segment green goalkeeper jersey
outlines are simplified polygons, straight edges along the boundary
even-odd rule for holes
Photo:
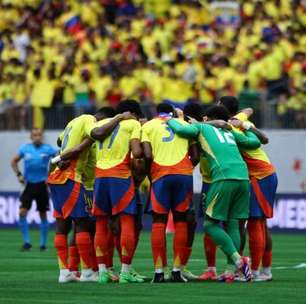
[[[248,131],[243,134],[234,131],[230,131],[215,127],[211,125],[203,123],[198,123],[185,126],[176,120],[172,119],[168,121],[169,127],[176,133],[181,136],[187,138],[197,138],[200,144],[202,151],[202,156],[207,158],[210,175],[213,182],[224,180],[248,180],[248,170],[246,164],[240,154],[238,146],[244,148],[254,149],[260,147],[260,141],[253,133]]]

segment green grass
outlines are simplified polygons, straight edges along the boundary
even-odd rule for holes
[[[186,284],[175,284],[171,283],[155,285],[149,283],[128,285],[111,284],[102,286],[96,283],[76,283],[61,285],[57,283],[58,272],[55,252],[52,245],[53,235],[50,235],[49,250],[41,254],[38,249],[38,231],[31,232],[33,243],[32,252],[18,252],[21,242],[20,233],[16,230],[2,230],[0,234],[0,303],[14,304],[25,303],[79,304],[90,303],[193,303],[285,303],[306,303],[306,268],[297,269],[291,268],[278,270],[277,267],[286,266],[291,267],[306,261],[305,236],[301,235],[274,235],[274,259],[273,266],[277,268],[273,270],[274,281],[266,283],[237,283],[231,284],[190,282]],[[152,265],[149,234],[143,233],[134,262],[135,269],[148,276],[152,276]],[[200,275],[204,267],[202,244],[202,236],[198,234],[195,241],[193,252],[189,265],[190,270]],[[220,271],[225,261],[223,255],[218,253],[218,266]],[[118,260],[116,256],[115,263],[118,269]],[[172,237],[168,237],[170,242]],[[167,247],[171,249],[171,244]]]

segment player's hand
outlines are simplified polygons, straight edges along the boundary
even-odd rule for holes
[[[199,122],[195,119],[189,116],[187,116],[189,124],[190,123],[191,124],[197,123]]]
[[[119,115],[120,119],[123,120],[136,119],[136,117],[130,112],[125,112],[120,114]]]
[[[17,172],[17,176],[19,183],[20,181],[20,184],[24,185],[25,184],[25,180],[23,175],[19,172],[18,174]]]
[[[175,111],[178,118],[183,119],[184,119],[184,115],[183,110],[179,109],[180,108],[175,108]]]
[[[229,122],[233,127],[238,128],[242,128],[242,121],[241,121],[238,119],[232,119],[230,120],[229,121]]]
[[[68,168],[70,164],[70,161],[69,160],[63,161],[65,160],[61,160],[61,161],[57,163],[57,165],[60,170],[64,170]]]

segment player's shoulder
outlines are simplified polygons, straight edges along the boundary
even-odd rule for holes
[[[130,128],[133,127],[131,128],[137,127],[141,127],[141,125],[139,121],[135,119],[127,119],[129,120],[124,120],[120,122],[120,125],[124,127]]]
[[[144,123],[142,126],[143,129],[147,129],[150,128],[158,123],[160,123],[158,119],[154,118]]]
[[[93,115],[87,114],[83,114],[71,120],[67,125],[67,127],[80,124],[84,123],[91,122],[95,121],[95,119]]]

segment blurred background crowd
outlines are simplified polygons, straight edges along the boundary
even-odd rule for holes
[[[133,98],[140,101],[145,115],[150,118],[155,114],[155,104],[166,101],[180,107],[189,102],[197,102],[206,107],[223,95],[233,95],[238,96],[242,107],[250,106],[256,109],[255,121],[262,127],[306,128],[306,0],[225,1],[137,0],[0,0],[0,129],[21,129],[33,124],[38,127],[53,128],[62,128],[69,119],[81,113],[91,113],[103,105],[115,106],[123,98]]]

